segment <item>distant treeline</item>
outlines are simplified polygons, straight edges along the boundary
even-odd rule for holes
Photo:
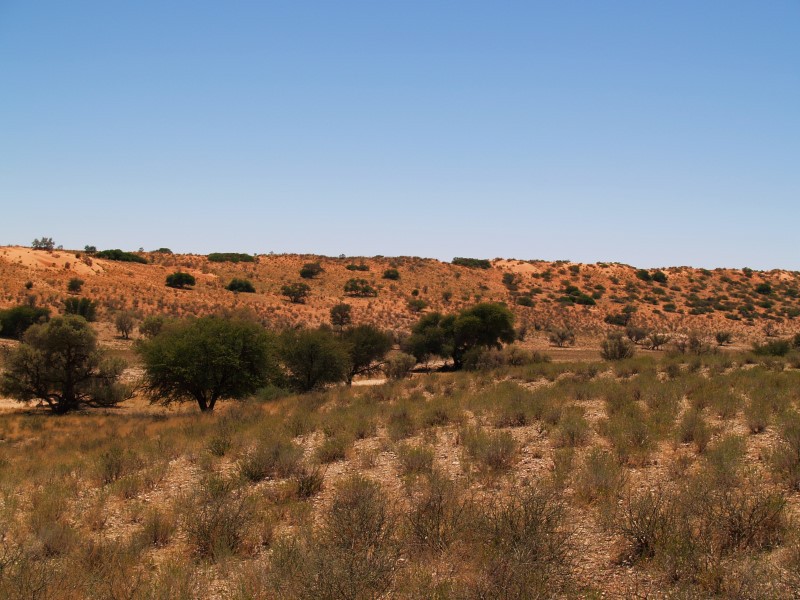
[[[462,266],[470,268],[487,269],[491,269],[491,261],[484,259],[480,259],[460,257],[456,257],[452,260],[452,264],[459,266]]]
[[[124,262],[133,262],[147,264],[148,262],[145,258],[136,254],[125,252],[119,249],[110,249],[97,252],[94,257],[110,260]]]
[[[255,257],[251,255],[243,253],[210,253],[207,258],[211,262],[232,262],[236,263],[241,262],[255,262]]]

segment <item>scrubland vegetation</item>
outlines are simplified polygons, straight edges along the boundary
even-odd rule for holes
[[[302,394],[267,387],[210,413],[165,411],[134,402],[132,408],[79,412],[57,418],[35,411],[0,414],[0,561],[0,596],[11,598],[432,598],[643,597],[792,598],[799,584],[800,546],[796,525],[800,476],[800,376],[796,358],[739,353],[668,354],[599,362],[559,363],[521,352],[512,345],[499,352],[503,357],[469,372],[427,374],[365,387],[335,387]]]
[[[745,341],[735,328],[683,328],[641,318],[640,305],[628,304],[607,313],[601,329],[587,331],[571,310],[598,310],[604,292],[591,286],[563,287],[562,318],[549,327],[534,327],[519,303],[446,299],[400,263],[363,268],[364,261],[341,260],[342,265],[303,260],[277,282],[260,279],[254,267],[226,272],[216,293],[230,302],[226,310],[140,312],[135,306],[110,310],[89,270],[81,289],[58,288],[72,301],[44,308],[28,302],[0,310],[0,375],[4,397],[28,402],[0,410],[0,598],[241,598],[794,598],[800,588],[800,339],[779,328]],[[267,323],[246,299],[291,285],[308,288],[303,303],[326,301],[323,324]],[[421,307],[405,329],[377,325],[361,307],[363,288],[380,295],[409,284],[404,300],[427,297],[433,305]],[[680,275],[670,270],[631,270],[631,279],[645,286],[670,286]],[[494,269],[487,260],[455,259],[453,269],[485,276]],[[527,284],[520,275],[497,280],[516,299]],[[198,272],[194,289],[170,290],[190,308],[203,280]],[[257,264],[251,255],[219,254],[218,261]],[[172,262],[159,272],[157,289],[164,289],[165,274],[186,266]],[[584,267],[564,264],[566,278],[582,277]],[[752,292],[774,298],[778,282]],[[28,273],[25,291],[44,285]],[[352,279],[352,271],[375,273],[375,279]],[[328,288],[323,286],[337,267],[343,274]]]

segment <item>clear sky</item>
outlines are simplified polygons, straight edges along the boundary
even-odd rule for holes
[[[800,269],[800,0],[579,1],[428,0],[220,1],[0,0],[0,244],[27,244],[44,234],[67,247],[171,248],[176,251],[308,252],[325,254],[499,257],[618,261],[644,267],[678,265]]]

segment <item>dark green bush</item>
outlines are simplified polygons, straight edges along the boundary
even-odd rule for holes
[[[304,283],[293,283],[282,286],[281,291],[282,295],[286,296],[291,302],[300,304],[304,303],[306,298],[310,295],[310,286]]]
[[[245,279],[233,278],[226,288],[229,291],[244,293],[255,293],[255,288],[249,280]]]
[[[459,257],[455,257],[452,261],[453,265],[461,266],[470,268],[485,269],[491,269],[491,261],[484,259],[480,259]]]
[[[300,271],[300,277],[306,279],[312,279],[320,275],[324,270],[321,266],[319,262],[313,263],[308,263],[303,266]]]
[[[255,262],[256,260],[254,256],[243,253],[212,253],[207,256],[209,262],[231,262],[235,263],[244,262]]]
[[[187,287],[194,286],[196,282],[195,278],[191,274],[178,271],[166,277],[166,286],[177,289],[184,289]]]
[[[119,249],[111,249],[100,251],[94,254],[98,258],[122,262],[134,262],[143,264],[147,264],[147,259],[139,255],[123,251]]]
[[[400,274],[398,270],[394,268],[389,269],[385,270],[382,277],[385,279],[394,280],[400,280]]]
[[[363,263],[359,263],[361,264],[349,264],[345,267],[347,270],[354,271],[358,271],[365,272],[370,270],[369,266]]]
[[[371,286],[366,279],[360,279],[354,278],[347,281],[344,287],[344,292],[349,295],[359,297],[372,297],[377,296],[377,290]]]
[[[37,323],[46,322],[49,318],[49,310],[40,307],[18,306],[0,311],[0,337],[15,339],[20,338],[28,328]]]
[[[96,320],[96,314],[97,306],[95,302],[87,298],[67,298],[65,301],[65,314],[72,315],[78,315],[91,322]]]

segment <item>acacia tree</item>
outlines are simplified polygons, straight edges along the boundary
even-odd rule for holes
[[[57,414],[63,414],[84,406],[111,406],[129,397],[130,389],[118,382],[126,364],[119,359],[103,359],[98,349],[96,335],[83,317],[72,315],[57,317],[45,324],[33,325],[26,331],[22,343],[9,354],[5,371],[0,382],[0,392],[22,402],[41,399]]]
[[[341,339],[345,346],[350,360],[346,381],[349,386],[353,379],[356,375],[366,375],[378,371],[382,367],[384,358],[392,346],[392,340],[389,335],[370,325],[362,325],[346,329],[342,332]]]
[[[454,368],[462,368],[464,355],[475,347],[501,348],[503,343],[510,343],[514,341],[516,333],[513,327],[513,315],[507,307],[498,303],[480,303],[459,313],[444,316],[439,313],[432,313],[424,316],[412,329],[412,334],[406,343],[406,349],[420,361],[424,361],[433,355],[453,359]]]
[[[130,333],[134,330],[135,321],[133,313],[129,311],[120,311],[115,317],[115,328],[125,340],[129,339]]]
[[[303,283],[293,283],[282,286],[281,291],[282,295],[286,296],[291,302],[300,304],[304,303],[306,298],[310,295],[310,286]]]
[[[340,331],[352,322],[352,318],[351,314],[352,308],[349,304],[341,303],[334,306],[330,309],[330,314],[331,324]]]
[[[267,384],[278,380],[280,376],[274,341],[266,331],[256,323],[242,319],[227,319],[219,317],[205,317],[168,324],[152,339],[140,343],[138,347],[145,368],[145,388],[153,403],[168,404],[195,400],[202,412],[212,411],[219,399],[241,399]]]
[[[300,391],[310,391],[328,384],[346,380],[350,366],[349,356],[345,345],[336,338],[329,329],[308,329],[306,330],[288,330],[282,334],[280,355],[283,363],[289,374],[291,384]]]

